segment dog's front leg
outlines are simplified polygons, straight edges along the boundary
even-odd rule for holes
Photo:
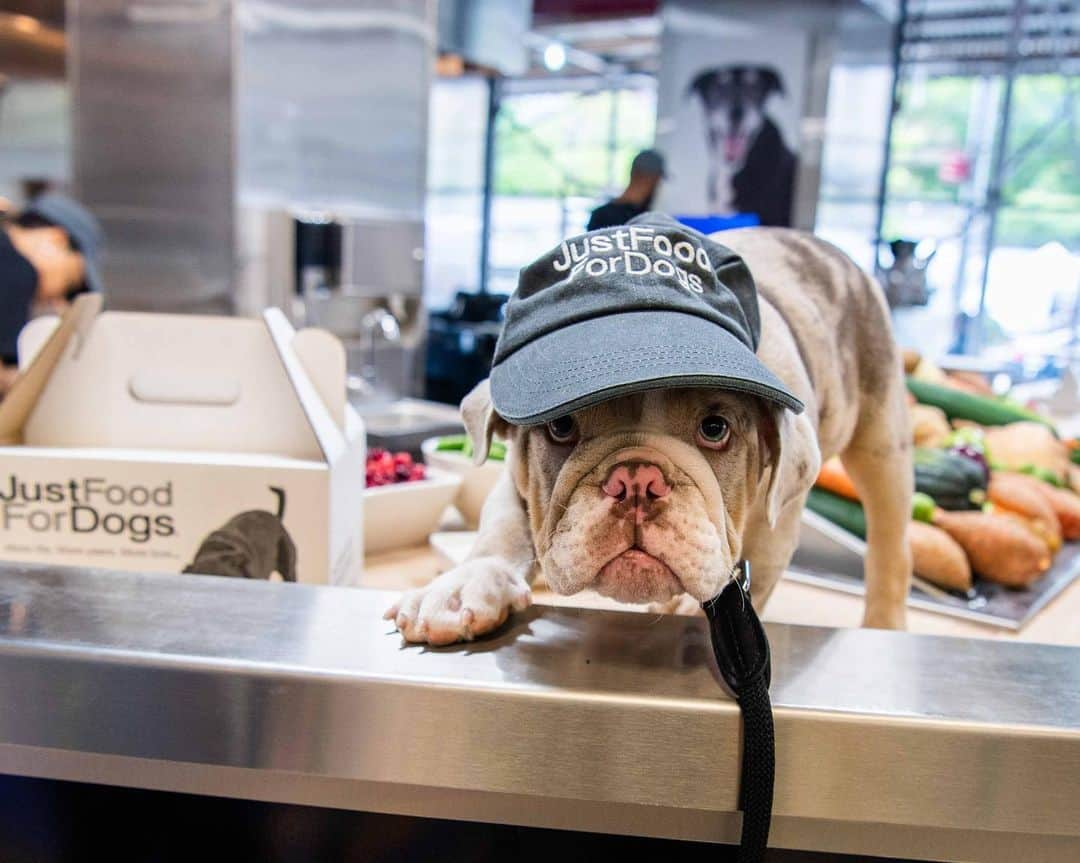
[[[525,609],[531,602],[530,584],[535,557],[524,504],[514,485],[509,464],[492,491],[482,511],[477,540],[467,559],[463,563],[441,575],[425,587],[408,591],[384,615],[385,619],[393,619],[405,640],[440,645],[471,640],[500,626],[511,612]]]

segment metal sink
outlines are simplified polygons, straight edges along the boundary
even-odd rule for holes
[[[406,398],[390,402],[372,402],[353,404],[364,420],[369,447],[383,447],[394,450],[406,450],[418,456],[422,441],[433,436],[460,433],[464,430],[459,411],[455,406],[419,399]]]

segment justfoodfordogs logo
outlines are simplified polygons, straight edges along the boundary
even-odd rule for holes
[[[552,264],[557,273],[568,273],[567,280],[572,280],[582,274],[595,277],[613,274],[636,276],[656,275],[676,279],[680,286],[695,294],[703,294],[705,286],[702,276],[708,277],[714,272],[705,249],[699,245],[686,239],[675,240],[646,226],[629,226],[603,234],[587,235],[577,240],[565,240],[560,247],[560,256]]]
[[[13,473],[0,481],[0,527],[5,533],[29,529],[36,534],[67,533],[84,535],[102,533],[114,536],[125,536],[133,543],[147,543],[152,537],[170,537],[176,533],[172,514],[161,512],[173,507],[173,491],[171,481],[153,488],[139,485],[128,486],[112,483],[101,477],[91,477],[63,482],[43,482],[23,480]]]

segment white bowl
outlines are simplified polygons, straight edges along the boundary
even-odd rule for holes
[[[363,509],[365,555],[424,544],[431,533],[437,529],[446,507],[452,503],[462,482],[461,475],[428,467],[426,479],[369,488],[365,490]]]
[[[463,480],[454,502],[456,507],[460,511],[467,526],[474,530],[478,525],[482,507],[496,482],[504,470],[505,462],[490,459],[480,466],[474,465],[471,458],[454,451],[438,451],[436,447],[439,437],[426,439],[421,446],[424,462],[434,468],[459,475]]]

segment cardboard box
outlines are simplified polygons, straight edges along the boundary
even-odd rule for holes
[[[0,559],[139,570],[208,572],[342,585],[357,583],[362,565],[362,515],[365,455],[362,422],[345,401],[345,352],[340,342],[324,330],[295,331],[278,309],[267,310],[260,319],[111,312],[100,313],[101,297],[84,294],[57,323],[32,322],[19,344],[34,356],[0,408]]]

